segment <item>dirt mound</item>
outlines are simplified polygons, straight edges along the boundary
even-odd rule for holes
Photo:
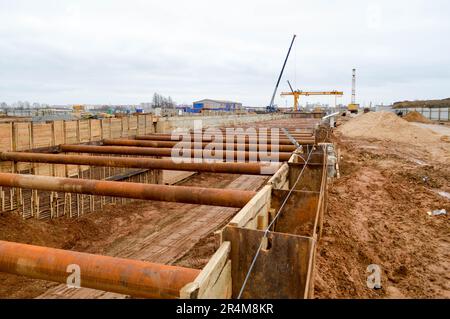
[[[427,148],[404,144],[393,147],[388,143],[380,141],[367,142],[359,139],[349,139],[345,141],[336,141],[342,157],[339,163],[341,178],[334,180],[329,186],[327,210],[324,217],[324,226],[316,257],[315,298],[450,298],[449,263],[448,253],[450,249],[450,218],[446,215],[429,217],[426,212],[435,209],[450,209],[450,201],[432,189],[448,190],[450,186],[450,172],[448,165],[432,162],[427,165],[412,162],[411,158],[425,159],[418,155]],[[369,289],[366,284],[369,273],[366,268],[371,264],[377,264],[381,270],[381,290]]]
[[[416,111],[411,111],[413,112],[409,112],[405,117],[403,117],[406,121],[410,122],[414,122],[425,123],[429,124],[433,123],[432,121],[428,119],[418,112]]]
[[[356,117],[338,128],[338,132],[342,133],[345,136],[355,138],[377,139],[378,140],[404,143],[421,144],[435,143],[440,141],[439,135],[428,129],[415,126],[407,121],[390,112],[370,112]]]

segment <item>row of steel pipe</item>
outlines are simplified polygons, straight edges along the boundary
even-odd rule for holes
[[[54,154],[23,152],[0,152],[0,161],[28,162],[35,163],[62,164],[71,165],[86,165],[104,167],[119,167],[168,170],[190,171],[239,174],[246,175],[273,175],[263,168],[268,165],[260,163],[229,163],[225,162],[215,163],[197,163],[189,157],[189,162],[176,162],[172,159],[157,159],[137,157],[98,156],[81,155]],[[182,158],[177,158],[179,160],[185,160]]]
[[[82,179],[29,175],[6,173],[0,173],[0,186],[39,190],[103,196],[107,196],[160,201],[205,205],[219,206],[241,208],[256,194],[252,191],[228,189],[206,188],[187,186],[173,186],[154,184],[147,184],[127,182],[106,181]]]
[[[222,143],[213,142],[213,143],[204,142],[198,143],[194,142],[190,143],[186,143],[174,141],[149,141],[143,140],[121,139],[103,139],[103,145],[130,146],[149,147],[158,148],[162,148],[183,147],[187,147],[197,149],[206,147],[227,150],[229,146],[231,150],[237,150],[254,151],[258,150],[260,151],[262,150],[282,152],[291,152],[296,150],[296,147],[293,145],[282,145],[260,144],[248,144]],[[303,144],[313,144],[313,142],[309,141]],[[298,141],[301,145],[302,141]]]
[[[150,298],[178,298],[180,289],[197,277],[200,271],[195,269],[165,265],[143,261],[98,255],[59,249],[9,242],[0,240],[0,272],[21,275],[31,278],[51,281],[73,285],[77,284],[77,280],[67,277],[80,275],[79,280],[80,287],[84,287],[128,295],[135,297]]]
[[[245,136],[263,138],[271,138],[272,136],[277,137],[280,139],[285,139],[289,136],[285,132],[280,130],[280,131],[273,134],[270,131],[266,132],[238,132],[216,131],[224,137],[228,136],[240,137]],[[312,132],[298,132],[296,133],[292,132],[288,132],[290,136],[291,136],[297,139],[308,138],[313,138],[314,136]],[[203,131],[202,134],[203,136],[214,135],[214,131]],[[179,133],[175,132],[167,135],[174,136],[185,134],[185,132]],[[191,132],[190,135],[201,135],[196,132]],[[165,133],[160,135],[166,135]],[[153,135],[155,134],[150,134]]]
[[[260,143],[263,144],[267,144],[292,145],[292,141],[288,139],[284,138],[274,138],[273,140],[269,138],[260,138],[256,136],[245,136],[229,138],[225,137],[221,140],[215,137],[214,138],[202,136],[188,135],[191,142],[195,141],[221,143],[219,142],[234,143],[256,144]],[[186,136],[161,136],[145,135],[135,136],[136,141],[137,140],[166,141],[182,141],[186,139]],[[309,141],[311,144],[314,143],[314,138],[302,138],[301,141]]]
[[[58,151],[61,152],[87,153],[104,154],[133,155],[170,157],[174,154],[172,148],[151,148],[147,147],[121,146],[110,146],[102,145],[104,146],[92,145],[78,145],[64,144],[59,146]],[[223,150],[222,153],[214,152],[201,152],[200,156],[206,159],[218,159],[218,154],[222,154],[222,160],[233,161],[268,161],[267,153],[261,152],[235,151],[229,151]],[[292,154],[291,152],[279,152],[270,154],[271,158],[275,157],[279,159],[280,162],[288,161]],[[198,150],[183,148],[182,153],[175,155],[180,156],[193,158],[194,156],[198,156]]]
[[[274,136],[278,136],[281,138],[285,138],[285,132],[283,131],[275,132],[273,135],[271,131],[265,132],[237,131],[208,130],[204,131],[199,132],[195,131],[188,132],[190,131],[174,131],[171,133],[150,133],[143,136],[176,136],[189,134],[192,135],[204,135],[202,136],[214,135],[217,133],[222,135],[227,137],[227,135],[236,137],[245,136],[249,136],[262,138]],[[311,137],[314,135],[310,132],[301,132],[293,133],[289,132],[289,135],[297,137]]]

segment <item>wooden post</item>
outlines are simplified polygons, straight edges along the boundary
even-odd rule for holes
[[[51,145],[54,146],[55,146],[56,142],[55,129],[55,123],[56,122],[52,121],[51,128],[51,134],[52,132],[51,141]],[[51,164],[51,170],[52,176],[55,176],[55,164]]]
[[[105,120],[101,119],[100,122],[100,140],[103,140],[103,121]]]
[[[0,187],[1,203],[2,211],[5,211],[5,193],[3,189],[3,187]]]
[[[127,137],[131,136],[130,135],[130,116],[127,116]]]
[[[93,141],[92,140],[92,120],[90,119],[88,119],[88,124],[89,138],[89,142]]]
[[[16,126],[14,122],[11,122],[10,125],[11,130],[11,134],[10,147],[13,152],[17,151],[17,141]],[[15,197],[17,204],[18,207],[20,203],[19,192],[14,189],[10,189],[13,195],[11,198],[12,202],[14,199],[14,194],[16,195]],[[18,167],[17,162],[13,161],[11,171],[12,169],[12,173],[18,173]],[[11,207],[13,207],[13,204],[11,204]]]
[[[66,122],[67,121],[63,120],[63,138],[64,144],[67,144],[67,139],[66,128],[67,130]],[[64,165],[64,169],[65,177],[68,177],[68,166],[66,165]],[[64,215],[65,213],[65,208],[64,210]]]

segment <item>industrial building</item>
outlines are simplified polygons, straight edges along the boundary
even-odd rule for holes
[[[199,113],[203,110],[224,111],[230,111],[241,110],[242,108],[242,103],[224,100],[203,99],[198,101],[193,102],[193,108],[187,112],[198,113]]]

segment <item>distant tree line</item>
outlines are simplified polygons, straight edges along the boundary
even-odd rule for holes
[[[38,102],[31,103],[27,101],[19,101],[9,104],[5,103],[7,102],[1,102],[0,105],[0,109],[6,110],[5,109],[13,108],[18,110],[31,109],[36,109],[47,108],[51,107],[47,104],[36,103]]]
[[[154,93],[151,104],[153,108],[173,109],[176,107],[176,102],[172,100],[171,96],[167,97],[167,98],[162,95],[158,93]]]
[[[393,108],[418,108],[422,107],[429,108],[450,107],[450,98],[445,98],[447,99],[435,100],[424,100],[406,101],[396,102],[393,104]]]

